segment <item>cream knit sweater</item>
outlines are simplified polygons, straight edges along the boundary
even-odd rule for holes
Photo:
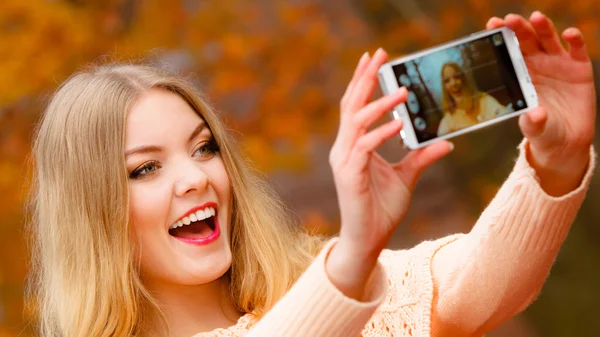
[[[443,336],[480,336],[496,327],[510,317],[525,309],[536,297],[583,200],[595,166],[595,152],[590,148],[590,164],[581,184],[576,190],[557,198],[549,196],[540,188],[535,172],[525,160],[526,140],[520,146],[520,155],[511,174],[470,232],[422,243],[412,249],[396,251],[384,250],[367,285],[363,299],[358,301],[346,297],[327,279],[324,262],[336,239],[330,241],[288,293],[256,324],[252,325],[252,314],[243,315],[235,326],[198,334],[193,337],[243,336],[250,337],[283,336],[288,337],[344,337],[361,336],[365,337],[412,336],[416,337]]]

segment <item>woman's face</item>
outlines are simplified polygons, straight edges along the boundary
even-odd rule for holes
[[[129,174],[130,206],[130,220],[138,242],[142,279],[146,282],[157,284],[166,283],[184,285],[204,284],[216,280],[226,272],[231,264],[231,251],[229,245],[229,231],[231,215],[231,185],[222,159],[209,129],[202,118],[178,95],[165,90],[153,89],[141,97],[133,106],[127,117],[125,151],[127,169]]]
[[[458,70],[451,66],[445,66],[442,72],[442,78],[445,90],[454,96],[458,96],[462,94],[463,84],[462,78],[462,74]]]

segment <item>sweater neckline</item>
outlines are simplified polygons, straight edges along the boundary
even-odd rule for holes
[[[250,328],[253,322],[254,316],[250,313],[246,313],[240,317],[237,321],[235,325],[230,326],[226,328],[218,328],[209,332],[199,333],[191,337],[201,337],[224,336],[230,336],[232,333],[247,332]]]

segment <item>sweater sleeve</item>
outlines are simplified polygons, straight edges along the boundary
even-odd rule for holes
[[[539,184],[535,171],[526,160],[527,140],[520,144],[520,155],[511,174],[470,232],[459,239],[441,248],[434,257],[432,268],[435,295],[432,306],[432,335],[479,336],[493,329],[509,318],[523,310],[535,299],[543,284],[583,200],[595,166],[595,153],[591,147],[588,168],[579,187],[562,197],[553,197],[546,194]]]
[[[270,336],[303,337],[309,336],[314,337],[333,337],[337,336],[344,337],[358,336],[387,293],[387,277],[380,263],[378,263],[368,281],[361,301],[354,300],[341,293],[330,281],[326,273],[325,266],[326,258],[338,239],[332,239],[324,248],[305,272],[288,292],[248,333],[246,337],[266,337]]]

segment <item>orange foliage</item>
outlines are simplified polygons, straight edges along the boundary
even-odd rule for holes
[[[244,148],[260,169],[301,171],[308,168],[313,137],[332,137],[337,127],[338,117],[337,105],[358,58],[364,52],[383,46],[393,55],[407,53],[472,32],[475,27],[482,29],[487,17],[505,15],[498,10],[507,6],[526,15],[534,8],[545,10],[556,19],[559,28],[577,24],[584,33],[593,57],[598,55],[599,14],[596,0],[526,0],[519,6],[513,1],[466,0],[449,3],[443,0],[431,1],[425,13],[418,0],[407,1],[427,15],[411,17],[391,4],[403,5],[404,1],[380,0],[361,3],[354,1],[174,1],[160,0],[138,1],[126,0],[94,1],[0,0],[0,231],[14,236],[0,239],[0,295],[7,289],[21,289],[25,270],[23,244],[14,238],[20,235],[20,219],[24,195],[26,164],[33,121],[39,112],[38,100],[52,92],[60,82],[83,65],[108,58],[118,60],[150,56],[186,73],[192,73],[232,127],[241,132]],[[19,295],[0,298],[0,326],[19,327],[22,304]],[[307,222],[310,228],[332,228],[319,213],[310,213]],[[491,185],[478,181],[484,188],[481,197],[488,200],[492,192]],[[10,332],[0,327],[0,336],[17,336],[19,328]]]

